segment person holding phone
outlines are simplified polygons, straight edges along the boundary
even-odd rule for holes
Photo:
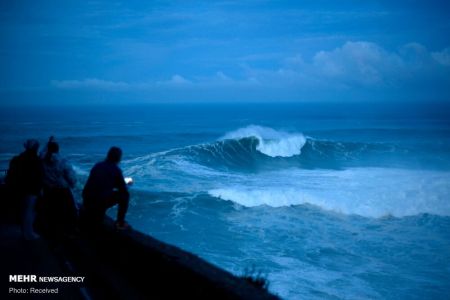
[[[129,199],[129,194],[127,186],[121,170],[118,165],[122,157],[122,150],[117,147],[111,147],[108,152],[107,156],[105,160],[96,164],[91,171],[82,193],[84,210],[89,221],[96,223],[97,225],[102,223],[106,212],[108,208],[118,205],[117,219],[115,225],[117,230],[123,230],[131,227],[124,219],[128,209]]]

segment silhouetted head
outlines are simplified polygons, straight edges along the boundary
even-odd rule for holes
[[[121,159],[122,155],[122,150],[119,148],[114,146],[109,149],[107,156],[107,161],[114,163],[119,163]]]
[[[58,143],[51,141],[49,143],[48,141],[47,147],[47,151],[49,154],[58,153],[59,151],[59,147]]]
[[[24,147],[27,152],[33,152],[37,153],[37,152],[39,148],[39,142],[35,139],[29,139],[24,143]]]

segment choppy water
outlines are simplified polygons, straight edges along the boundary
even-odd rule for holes
[[[125,156],[121,165],[126,175],[133,177],[132,200],[128,218],[135,228],[194,253],[219,266],[239,275],[252,268],[262,272],[270,283],[269,289],[285,299],[446,299],[450,293],[450,124],[447,118],[422,118],[416,115],[405,117],[399,114],[386,117],[355,114],[350,111],[308,109],[299,105],[254,105],[159,105],[130,108],[45,108],[1,113],[1,129],[0,164],[4,169],[13,154],[20,151],[23,140],[28,137],[37,137],[44,143],[48,136],[55,135],[60,143],[62,152],[72,161],[79,175],[78,197],[89,170],[95,162],[101,160],[110,146],[117,145],[123,148]]]

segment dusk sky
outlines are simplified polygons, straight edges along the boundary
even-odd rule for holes
[[[4,105],[19,104],[86,104],[174,102],[256,102],[377,101],[450,101],[450,1],[397,1],[255,1],[16,1],[0,1],[0,37],[0,103]]]

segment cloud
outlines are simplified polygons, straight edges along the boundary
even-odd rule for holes
[[[118,91],[144,90],[148,90],[163,86],[173,87],[180,86],[186,86],[192,84],[192,82],[180,75],[176,74],[167,80],[153,82],[149,81],[145,82],[133,82],[115,81],[111,81],[100,79],[94,78],[90,78],[79,80],[52,80],[51,85],[59,89],[76,90],[84,90],[88,89],[93,90]]]
[[[403,88],[415,82],[434,79],[450,83],[450,47],[439,52],[429,52],[424,46],[417,43],[406,44],[395,51],[389,51],[374,43],[365,41],[348,41],[341,46],[331,50],[324,50],[316,52],[309,61],[298,55],[284,59],[284,65],[276,70],[258,69],[247,68],[247,73],[265,85],[280,86],[295,86],[299,89],[303,88],[328,89],[376,88],[380,89],[387,88]]]
[[[174,88],[181,87],[206,88],[210,87],[244,85],[255,84],[257,83],[255,79],[250,77],[243,80],[238,80],[231,77],[220,71],[211,76],[201,76],[191,80],[178,74],[173,75],[170,79],[165,80],[141,82],[110,81],[93,78],[78,80],[51,80],[51,86],[61,89],[71,89],[75,90],[82,89],[91,89],[115,91],[144,90],[158,89],[159,88],[166,87]]]
[[[128,83],[120,81],[109,81],[100,79],[92,78],[80,80],[52,80],[51,85],[57,88],[64,89],[91,89],[112,90],[128,90],[132,86]]]
[[[172,76],[170,80],[156,82],[157,85],[170,86],[174,87],[179,86],[186,86],[191,84],[193,83],[189,80],[180,75],[176,74]]]
[[[343,46],[330,51],[320,51],[314,55],[312,65],[313,71],[317,76],[321,76],[325,78],[342,82],[366,85],[376,85],[386,83],[386,80],[399,70],[402,66],[402,60],[396,53],[389,53],[374,43],[364,42],[346,42]]]
[[[431,54],[434,59],[439,63],[445,66],[450,66],[450,48],[447,48],[442,51],[438,52],[434,52]]]
[[[269,95],[273,98],[296,99],[303,97],[313,97],[320,94],[321,99],[328,97],[335,98],[337,92],[344,96],[356,93],[363,95],[382,97],[393,95],[404,97],[421,95],[424,99],[428,92],[448,96],[450,81],[450,47],[441,51],[431,52],[421,44],[411,43],[404,45],[393,51],[389,51],[375,43],[364,41],[347,41],[342,46],[329,50],[318,51],[308,58],[298,54],[280,59],[278,68],[255,68],[248,65],[241,65],[241,73],[231,75],[219,70],[209,76],[197,76],[192,71],[189,78],[176,73],[168,79],[139,82],[111,81],[93,78],[78,80],[55,80],[51,82],[52,86],[61,89],[92,89],[108,91],[144,91],[149,95],[158,95],[159,90],[166,94],[172,91],[175,99],[183,89],[189,89],[191,98],[201,97],[207,94],[212,98],[221,98],[229,92],[236,98],[242,97],[263,98]]]
[[[247,87],[256,86],[260,84],[255,78],[250,76],[243,78],[234,78],[226,74],[222,71],[217,71],[214,75],[210,76],[197,77],[195,83],[197,87],[206,88],[214,88]]]

